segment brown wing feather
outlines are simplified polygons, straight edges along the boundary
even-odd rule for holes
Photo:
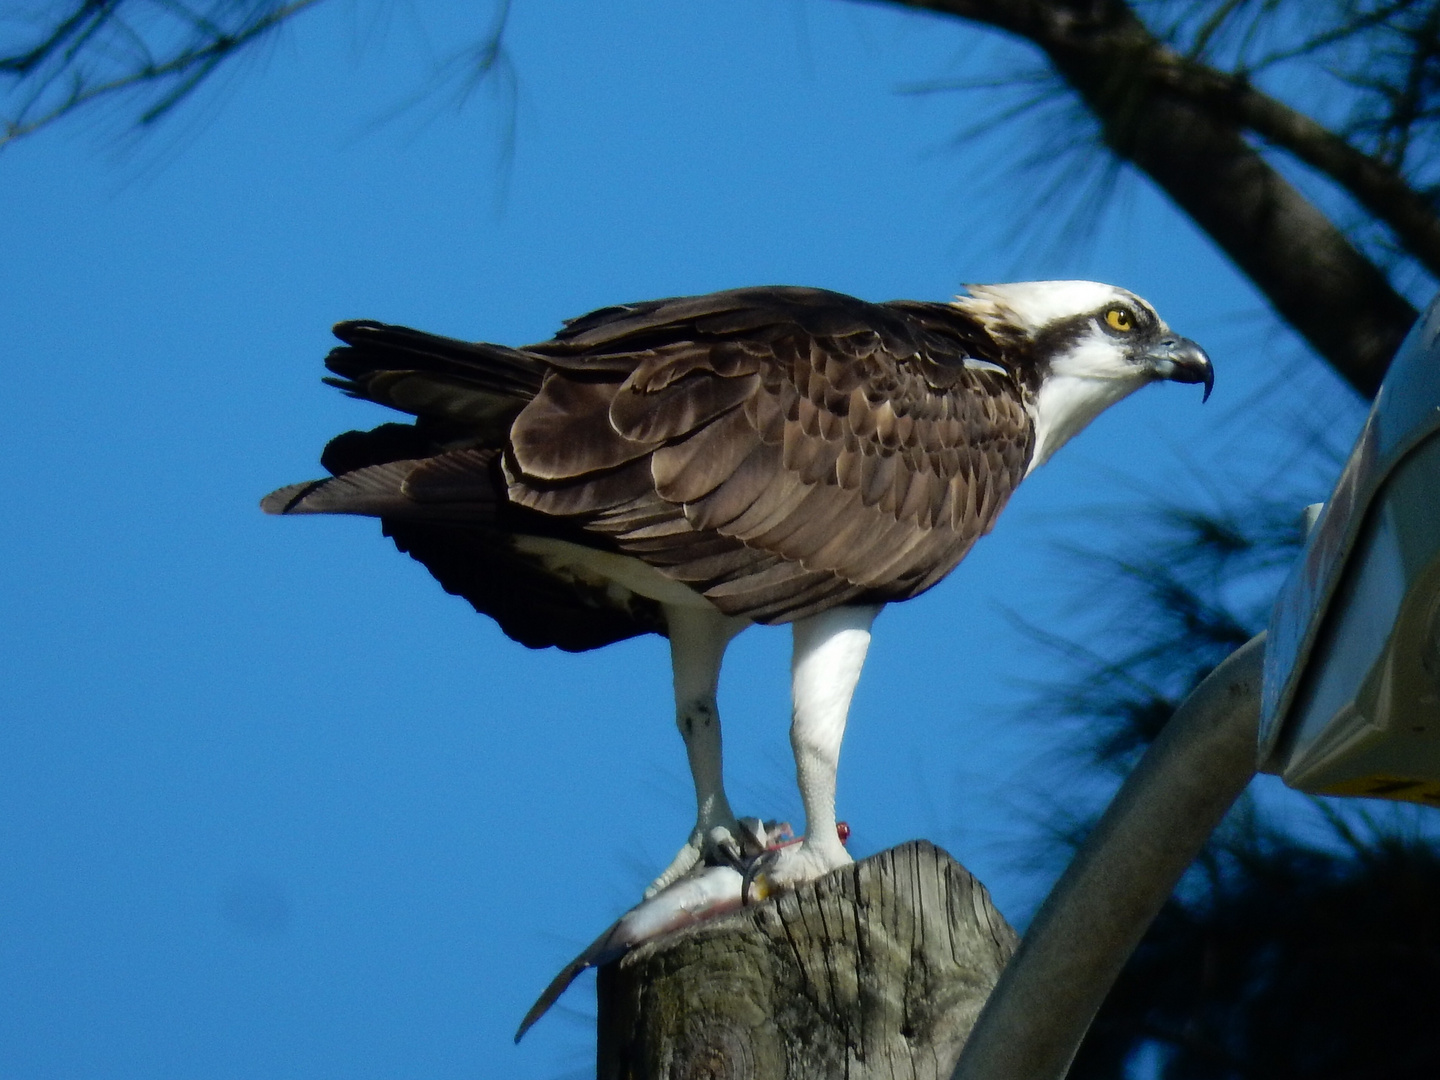
[[[1023,403],[1028,377],[969,317],[949,305],[900,302],[877,306],[818,289],[763,288],[607,308],[572,321],[550,341],[520,349],[460,342],[373,323],[342,324],[336,331],[347,343],[327,360],[346,392],[416,413],[416,422],[339,436],[321,459],[336,478],[280,490],[264,502],[274,512],[366,513],[381,516],[387,535],[521,642],[579,649],[666,627],[658,604],[593,581],[558,577],[514,544],[515,535],[540,535],[630,554],[704,594],[723,611],[761,621],[787,621],[839,604],[906,599],[940,580],[990,527],[1026,468],[1034,440]],[[966,356],[1011,365],[1012,374],[967,369]]]
[[[759,387],[756,376],[725,377],[711,371],[694,373],[657,391],[645,392],[623,385],[612,400],[608,416],[610,425],[623,439],[654,446],[693,435],[704,425],[741,405]]]
[[[758,435],[742,408],[734,408],[726,415],[703,427],[688,438],[660,448],[651,457],[651,470],[657,493],[666,500],[678,504],[694,502],[707,495],[732,474],[758,444]]]
[[[660,445],[659,440],[637,441],[624,437],[612,424],[608,416],[619,387],[616,383],[574,379],[554,372],[547,377],[540,392],[521,410],[510,431],[510,448],[519,468],[527,477],[547,481],[568,481],[580,475],[601,473],[645,456]]]
[[[901,600],[938,581],[991,525],[1023,473],[1034,442],[1018,379],[964,367],[965,356],[1000,360],[978,329],[948,305],[872,305],[812,290],[744,290],[606,310],[573,322],[552,342],[527,348],[558,362],[539,397],[518,416],[513,429],[514,468],[507,473],[512,500],[537,510],[576,516],[584,527],[701,591],[725,611],[773,622],[854,598]],[[648,461],[654,520],[639,528],[616,527],[617,490],[637,500],[640,462]],[[567,406],[562,423],[550,401]]]

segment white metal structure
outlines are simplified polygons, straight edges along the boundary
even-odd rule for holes
[[[1281,593],[1273,613],[1266,652],[1260,735],[1261,768],[1280,774],[1288,785],[1312,793],[1402,799],[1440,807],[1440,300],[1436,298],[1395,357],[1352,454]]]

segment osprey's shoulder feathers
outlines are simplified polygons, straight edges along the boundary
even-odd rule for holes
[[[1018,381],[997,365],[967,365],[987,344],[976,322],[947,305],[874,305],[818,289],[750,289],[602,311],[570,324],[554,341],[531,348],[557,365],[540,392],[515,419],[507,465],[510,499],[540,512],[583,520],[587,529],[697,590],[723,611],[761,621],[787,620],[838,602],[904,599],[938,579],[989,526],[1025,469],[1033,436]]]

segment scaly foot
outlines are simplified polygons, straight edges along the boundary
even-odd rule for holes
[[[709,866],[731,866],[743,872],[747,865],[764,853],[771,844],[789,834],[789,826],[782,823],[762,823],[758,818],[740,818],[731,825],[717,824],[704,830],[698,825],[672,862],[645,891],[644,899],[648,900],[701,864]]]
[[[761,855],[752,861],[746,872],[743,889],[747,903],[765,899],[778,891],[817,879],[840,867],[851,864],[853,860],[843,845],[849,834],[848,825],[840,821],[834,834],[822,838],[807,836],[797,841],[773,844]]]

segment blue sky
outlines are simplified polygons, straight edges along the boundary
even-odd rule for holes
[[[1006,612],[1061,629],[1080,626],[1078,565],[1058,550],[1106,531],[1094,508],[1199,491],[1197,469],[1226,497],[1283,471],[1289,439],[1262,397],[1350,439],[1361,413],[1265,316],[1254,294],[1162,199],[1131,179],[1079,246],[1060,242],[1068,209],[1014,162],[1050,152],[1055,129],[1021,122],[965,148],[950,143],[989,99],[986,93],[903,95],[917,81],[1009,71],[1026,52],[981,31],[914,14],[827,1],[574,4],[517,0],[506,40],[516,75],[514,154],[505,162],[506,99],[481,91],[459,112],[441,95],[385,121],[453,50],[484,31],[487,14],[375,2],[323,4],[232,70],[145,141],[117,137],[122,115],[82,117],[0,154],[0,317],[6,412],[0,441],[0,900],[0,1076],[41,1078],[548,1077],[586,1072],[593,1052],[591,983],[584,983],[516,1049],[513,1027],[553,973],[628,905],[679,844],[694,818],[683,752],[672,722],[665,643],[652,637],[581,656],[523,650],[397,554],[370,520],[267,520],[255,504],[272,487],[313,476],[326,438],[386,417],[319,384],[330,323],[359,316],[514,344],[548,337],[562,318],[615,302],[761,283],[808,283],[875,299],[949,297],[966,281],[1085,276],[1130,286],[1213,353],[1218,386],[1204,410],[1193,387],[1157,387],[1121,404],[1025,485],[997,529],[944,585],[881,616],[842,758],[839,805],[860,855],[921,835],[943,844],[988,883],[1004,913],[1023,921],[1043,883],[1027,870],[1046,802],[1069,777],[1044,729],[1016,722],[1025,684],[1054,670]],[[786,742],[788,632],[758,629],[732,646],[721,690],[730,790],[739,811],[799,818]]]

